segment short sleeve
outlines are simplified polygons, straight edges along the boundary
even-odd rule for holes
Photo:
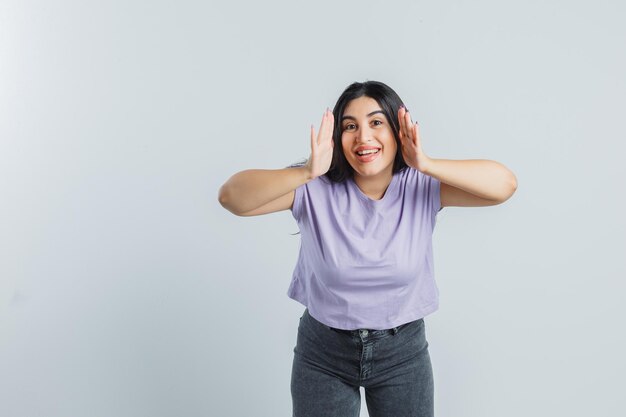
[[[303,187],[307,185],[303,183],[303,185],[295,189],[294,201],[292,205],[291,210],[293,217],[298,221],[300,220],[302,208],[302,203],[304,191]],[[305,161],[294,163],[286,167],[288,168],[296,168],[304,166],[306,164],[306,160]]]
[[[418,171],[418,174],[420,178],[420,184],[423,191],[423,196],[425,200],[429,210],[432,212],[433,219],[441,209],[440,186],[440,181],[436,178],[429,176]]]
[[[432,188],[431,197],[431,206],[435,215],[442,209],[441,205],[440,186],[440,181],[433,177],[428,176],[430,183],[430,188]]]
[[[302,203],[304,192],[305,183],[294,190],[295,194],[293,204],[291,210],[293,217],[298,221],[300,220],[301,216],[302,207]]]

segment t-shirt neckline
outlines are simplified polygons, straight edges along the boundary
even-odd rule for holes
[[[348,179],[349,182],[361,200],[365,201],[371,204],[380,205],[384,204],[389,198],[390,192],[394,190],[398,179],[399,173],[393,173],[391,181],[384,193],[383,197],[378,200],[373,199],[363,193],[363,192],[358,186],[352,177]]]

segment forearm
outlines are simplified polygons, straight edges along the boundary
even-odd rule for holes
[[[501,163],[490,160],[458,160],[436,159],[430,158],[428,163],[423,172],[432,177],[437,178],[440,182],[445,183],[458,188],[482,198],[497,201],[505,201],[514,193],[517,187],[517,181],[515,175]]]
[[[221,205],[228,210],[236,214],[253,210],[290,192],[311,180],[309,172],[306,167],[295,167],[274,170],[254,169],[246,170],[236,173],[225,182],[220,189],[218,198]]]

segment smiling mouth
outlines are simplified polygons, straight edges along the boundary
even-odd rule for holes
[[[368,149],[370,150],[360,151],[356,152],[357,155],[362,156],[373,154],[377,154],[380,150],[381,149]]]
[[[374,152],[368,151],[367,153],[363,154],[355,153],[356,157],[356,158],[359,162],[366,163],[371,162],[377,159],[378,159],[378,155],[380,154],[380,149],[379,149]]]

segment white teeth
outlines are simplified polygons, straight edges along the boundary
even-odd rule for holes
[[[366,150],[357,152],[358,155],[364,155],[369,154],[376,153],[380,150],[376,149],[369,149],[371,150]]]

